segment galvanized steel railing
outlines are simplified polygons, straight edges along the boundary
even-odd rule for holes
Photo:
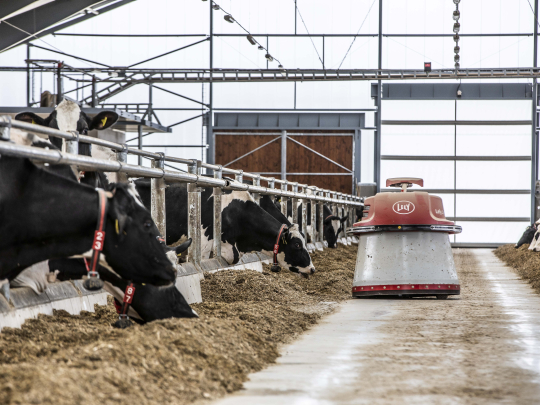
[[[331,204],[333,213],[337,216],[339,208],[346,214],[349,227],[354,221],[354,207],[363,207],[363,200],[359,197],[289,181],[266,177],[195,160],[166,156],[162,153],[151,152],[129,147],[126,145],[79,134],[75,131],[71,133],[51,128],[14,120],[9,116],[0,116],[0,139],[10,140],[10,128],[61,138],[66,141],[66,152],[15,144],[8,142],[0,142],[0,154],[28,158],[46,163],[76,165],[80,170],[124,173],[130,177],[144,177],[151,178],[151,214],[162,236],[166,238],[165,195],[165,180],[188,183],[188,237],[194,239],[189,251],[190,260],[200,269],[201,253],[201,191],[199,187],[212,187],[214,198],[214,238],[213,253],[216,258],[221,257],[221,198],[222,190],[250,191],[258,205],[261,195],[281,196],[281,207],[283,214],[287,215],[287,199],[292,198],[292,217],[297,220],[297,201],[302,199],[302,222],[305,228],[300,230],[307,235],[307,203],[311,203],[311,223],[316,224],[316,203],[320,205],[319,213],[320,217],[318,242],[323,242],[323,203]],[[105,160],[77,154],[79,141],[109,148],[116,152],[118,161]],[[143,156],[152,160],[151,167],[127,164],[127,154]],[[164,161],[186,164],[188,168],[187,173],[165,170]],[[214,177],[204,176],[200,173],[203,167],[214,171]],[[243,176],[253,179],[253,186],[243,183]],[[315,226],[311,226],[311,240],[315,242]],[[235,179],[224,179],[223,174],[233,174]],[[261,180],[268,183],[267,188],[260,185]],[[275,188],[276,183],[281,185],[280,189]]]

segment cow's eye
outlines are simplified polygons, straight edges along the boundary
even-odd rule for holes
[[[297,249],[300,249],[301,247],[299,243],[297,243],[299,242],[295,243],[294,247]]]
[[[152,227],[152,222],[148,220],[148,222],[147,220],[144,224],[145,227],[150,228]]]

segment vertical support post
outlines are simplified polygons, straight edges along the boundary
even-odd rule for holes
[[[281,196],[280,201],[281,199],[281,211],[284,216],[287,217],[287,197]],[[287,186],[288,182],[283,182],[285,183],[281,183],[281,190],[287,191]],[[290,221],[293,222],[294,224],[294,221]]]
[[[304,234],[306,242],[308,241],[308,211],[307,206],[308,208],[308,201],[310,201],[306,198],[302,200],[302,208],[301,215],[302,219],[301,224],[302,222],[302,228],[301,230]],[[303,185],[303,194],[307,194],[307,185]]]
[[[281,178],[282,180],[286,180],[287,174],[287,131],[283,130],[282,132],[281,139]]]
[[[331,205],[332,214],[335,216],[338,216],[338,208],[336,203],[332,202]],[[328,198],[332,198],[332,193],[329,191],[327,191],[327,196]],[[333,194],[333,198],[336,199],[337,199],[337,193],[334,192]]]
[[[354,160],[354,176],[352,194],[356,195],[357,184],[361,181],[361,150],[362,152],[361,143],[361,130],[355,130],[353,141],[354,148],[354,152],[353,156]]]
[[[222,256],[221,250],[222,220],[222,201],[221,203],[222,195],[222,189],[219,187],[213,187],[213,205],[214,211],[213,234],[213,256],[216,260]],[[219,170],[214,170],[214,178],[218,179],[222,179],[222,166],[219,166]]]
[[[298,199],[296,198],[291,198],[291,202],[292,210],[291,214],[292,216],[292,223],[298,223]],[[298,193],[298,183],[296,182],[294,183],[293,184],[293,192]]]
[[[532,137],[531,141],[532,145],[531,160],[531,223],[534,223],[538,219],[536,214],[537,210],[536,193],[536,183],[538,175],[539,158],[538,153],[538,138],[537,134],[538,120],[537,106],[538,102],[537,78],[534,78],[532,84],[533,88],[532,95]],[[533,22],[534,26],[533,53],[533,67],[537,67],[538,32],[538,0],[534,0],[534,13],[535,17]]]
[[[200,270],[201,256],[201,230],[200,189],[198,188],[196,183],[188,183],[187,190],[188,188],[188,237],[192,239],[192,243],[189,249],[189,260]],[[188,166],[188,173],[200,176],[201,160],[195,160],[190,164]]]
[[[142,124],[139,124],[138,127],[138,149],[141,150],[142,150]],[[141,166],[142,164],[142,156],[138,155],[138,165]]]
[[[316,200],[310,200],[311,208],[311,242],[314,243],[316,242],[317,222],[316,214],[317,204]],[[315,196],[317,194],[316,189],[316,187],[311,187],[311,194]]]
[[[97,104],[96,84],[96,77],[94,74],[92,77],[91,96],[91,106],[92,108],[96,108]],[[140,157],[139,160],[140,162]]]
[[[122,150],[118,152],[117,153],[117,159],[120,163],[127,164],[127,152],[128,148],[126,144],[124,144]],[[125,173],[121,172],[117,172],[117,182],[122,183],[127,183],[128,181],[128,175]]]
[[[377,100],[377,111],[375,117],[375,123],[376,127],[374,143],[374,181],[377,185],[377,192],[380,192],[380,178],[381,162],[380,158],[381,154],[381,135],[382,113],[381,109],[382,105],[382,84],[381,80],[378,80],[377,95],[376,102]],[[378,43],[378,63],[379,75],[382,68],[382,32],[383,12],[382,7],[383,0],[379,0],[379,20]]]
[[[207,129],[207,143],[209,147],[207,151],[207,162],[215,165],[215,136],[213,132],[213,7],[212,9],[213,3],[212,1],[209,2],[209,14],[210,12],[209,21],[209,43],[209,66],[210,72],[209,91],[209,95]]]
[[[166,186],[164,178],[151,178],[151,215],[162,237],[166,240],[166,215],[165,194]],[[161,159],[152,159],[152,167],[160,169],[164,172],[164,154],[161,152]]]
[[[59,62],[57,66],[57,94],[56,101],[57,105],[60,104],[63,99],[63,86],[62,84],[63,82],[61,74],[62,70],[62,62]]]
[[[323,200],[318,202],[319,208],[319,225],[318,229],[319,235],[318,241],[322,243],[324,242],[324,204]],[[320,196],[324,196],[324,194],[323,190],[318,189],[319,193]]]
[[[74,154],[78,154],[79,148],[79,135],[77,131],[72,131],[72,135],[76,138],[71,140],[66,140],[66,153]]]
[[[26,76],[27,93],[27,106],[30,107],[31,105],[31,97],[30,93],[31,93],[30,72],[30,61],[29,63],[30,57],[30,43],[27,43],[26,58],[26,71],[27,77]]]
[[[258,193],[252,193],[256,204],[259,205],[260,205],[260,194]],[[253,181],[254,185],[256,186],[260,186],[260,175],[258,175]]]
[[[241,169],[239,174],[235,174],[235,180],[240,183],[243,183],[243,169],[242,171]]]
[[[149,84],[149,103],[147,111],[147,114],[148,120],[152,121],[153,117],[153,84],[151,81]]]
[[[275,187],[275,178],[272,177],[268,183],[267,188],[270,189],[274,189]],[[270,195],[270,197],[273,204],[275,200],[275,196],[274,194]]]

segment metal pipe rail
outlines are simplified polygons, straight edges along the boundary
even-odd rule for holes
[[[0,117],[0,155],[20,157],[51,164],[65,164],[75,166],[80,170],[90,171],[95,170],[120,173],[118,181],[127,181],[127,177],[146,177],[151,179],[151,214],[162,236],[166,237],[166,214],[165,181],[180,182],[187,183],[188,195],[188,235],[193,241],[189,249],[188,257],[194,266],[201,272],[201,191],[200,187],[212,187],[214,198],[214,235],[213,252],[215,258],[221,258],[221,198],[222,190],[235,190],[252,192],[255,203],[260,204],[260,195],[276,195],[282,197],[282,210],[288,208],[283,203],[289,197],[295,203],[299,199],[304,202],[302,212],[304,229],[299,229],[307,235],[307,204],[311,201],[312,223],[315,223],[315,204],[319,204],[321,220],[318,242],[323,242],[322,219],[323,202],[341,208],[346,206],[350,213],[352,207],[363,207],[363,199],[328,190],[324,190],[304,184],[290,183],[293,191],[288,190],[289,182],[285,180],[279,180],[237,170],[229,169],[195,160],[168,157],[161,153],[148,152],[96,138],[60,131],[55,129],[19,121],[12,121],[10,117]],[[66,140],[66,153],[55,149],[48,149],[16,144],[10,141],[10,128],[60,137]],[[117,161],[93,158],[89,156],[78,155],[78,143],[81,141],[103,146],[117,151]],[[127,164],[127,153],[152,158],[151,167]],[[166,160],[188,165],[188,172],[164,170]],[[202,166],[214,170],[214,177],[201,175]],[[243,175],[253,178],[253,185],[243,183]],[[223,178],[223,172],[234,174],[234,179]],[[268,181],[268,187],[261,187],[260,180]],[[315,230],[313,225],[310,236],[315,241]],[[275,189],[276,182],[281,184],[281,189]]]
[[[94,158],[87,156],[64,153],[57,150],[46,149],[16,144],[8,142],[0,142],[0,154],[31,159],[52,164],[60,164],[75,165],[84,170],[101,170],[107,172],[120,172],[125,173],[132,177],[138,177],[161,178],[170,181],[189,183],[204,187],[219,187],[226,190],[248,191],[254,193],[312,200],[330,203],[342,203],[338,199],[270,188],[250,185],[230,180],[214,178],[196,174],[169,171],[159,168],[152,168],[129,164],[122,162]],[[363,206],[362,202],[352,202],[348,205],[357,206]]]
[[[101,146],[109,148],[119,153],[126,152],[130,154],[146,157],[155,160],[161,160],[188,165],[193,164],[196,160],[173,157],[168,156],[158,153],[146,151],[135,148],[130,148],[126,145],[84,135],[79,135],[75,132],[65,132],[52,128],[28,123],[21,121],[13,120],[8,116],[0,116],[0,127],[9,127],[50,136],[55,136],[70,141],[77,141]],[[96,169],[113,172],[123,172],[131,176],[152,177],[163,177],[161,171],[149,172],[144,171],[148,169],[141,166],[131,165],[121,162],[106,161],[110,164],[106,167],[102,166],[84,166],[86,170]],[[215,165],[201,162],[201,167],[216,170],[220,170],[224,173],[238,175],[242,175],[254,179],[259,179],[269,183],[272,182],[289,185],[288,181],[261,176],[258,174],[244,172],[240,170],[225,168],[219,165]],[[201,186],[212,187],[226,187],[225,183],[216,184],[218,183],[203,181],[208,177],[203,177],[194,181],[194,182]],[[187,178],[188,174],[184,173],[182,176],[173,178],[169,175],[164,176],[166,180],[177,181],[193,182],[193,178]],[[269,195],[281,195],[277,189],[272,189],[272,192],[265,191],[252,191]],[[64,160],[57,163],[76,164],[82,167],[84,162],[79,163],[71,157],[69,163]],[[310,199],[314,199],[325,202],[334,202],[323,198],[320,200],[312,196]],[[239,186],[230,189],[251,191]],[[358,202],[361,202],[359,198],[355,196],[351,196]],[[79,156],[79,158],[91,159],[92,158]],[[32,157],[31,158],[38,159],[38,157]],[[91,164],[91,160],[86,162]],[[173,172],[167,171],[167,173],[175,173]],[[54,163],[57,161],[47,162]]]

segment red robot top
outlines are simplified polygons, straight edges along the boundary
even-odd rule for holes
[[[352,234],[386,231],[438,231],[453,234],[461,232],[461,227],[446,219],[441,198],[424,192],[384,192],[368,198],[364,202],[363,218],[350,229]],[[400,187],[405,184],[423,184],[423,179],[400,178],[387,180],[388,185]]]

